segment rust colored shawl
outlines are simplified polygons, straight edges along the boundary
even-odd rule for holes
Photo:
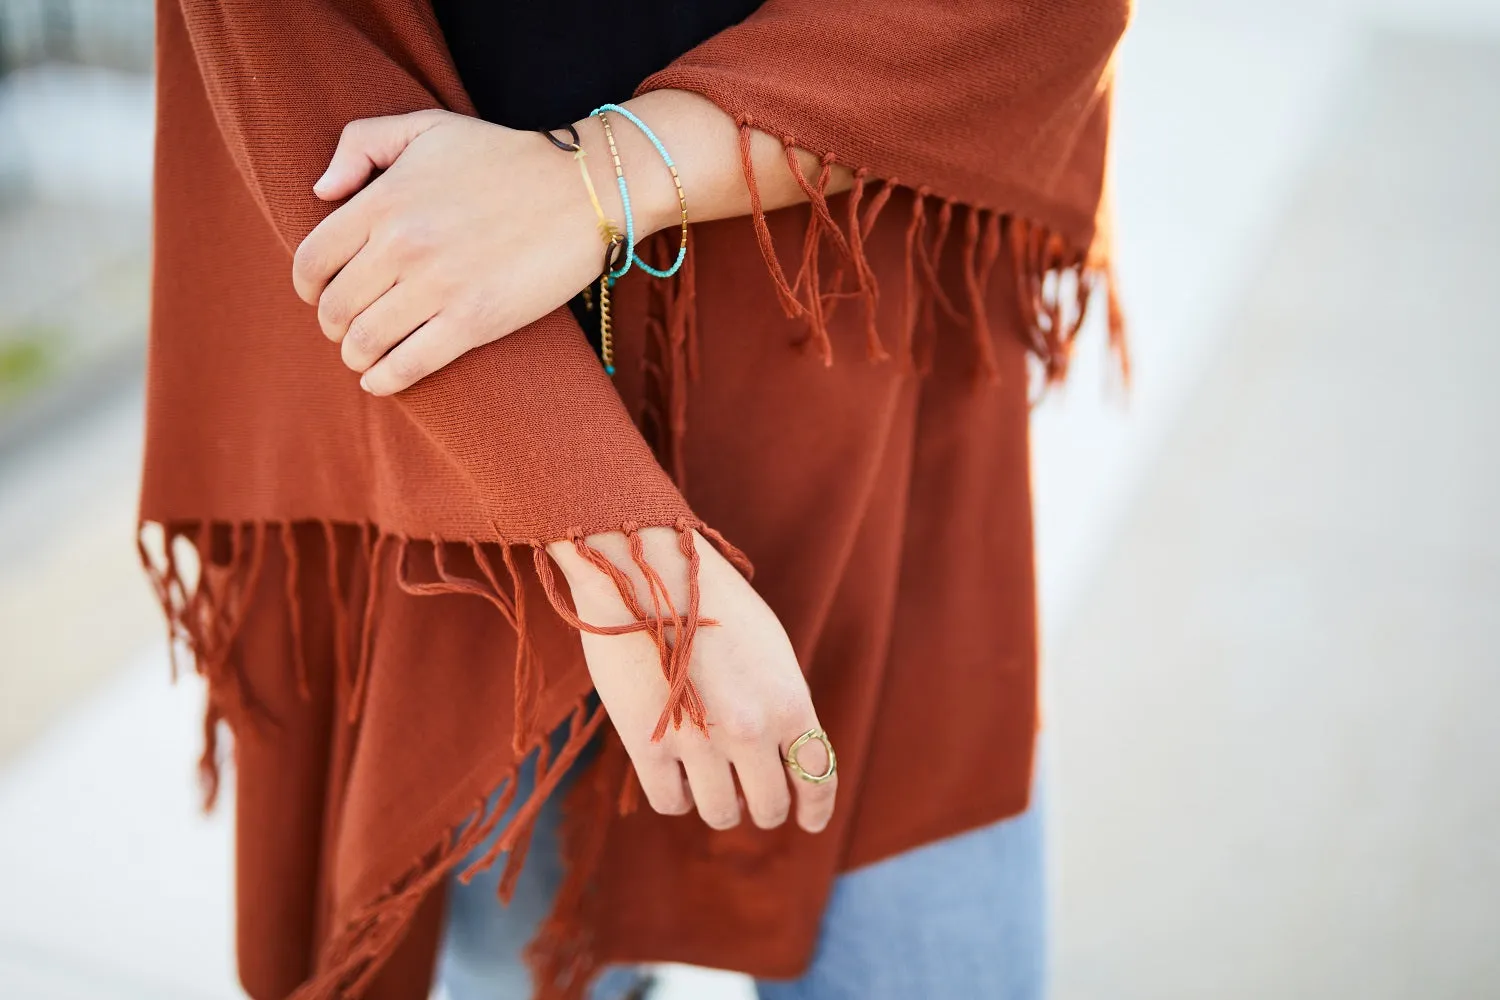
[[[310,191],[348,120],[435,107],[473,113],[425,0],[160,0],[154,295],[140,548],[172,628],[209,687],[203,774],[210,801],[217,787],[220,723],[235,734],[240,977],[254,998],[426,997],[440,924],[443,878],[497,826],[521,758],[539,752],[538,786],[501,833],[507,893],[525,857],[532,819],[586,743],[603,732],[606,747],[570,793],[563,841],[570,875],[530,954],[542,998],[576,997],[602,961],[676,960],[790,977],[805,967],[834,874],[1021,811],[1027,802],[1036,714],[1036,653],[1027,440],[1028,367],[1056,380],[1108,258],[1101,225],[1111,57],[1129,12],[1125,0],[988,0],[981,2],[774,0],[641,84],[700,92],[750,128],[821,155],[825,170],[801,181],[807,206],[695,227],[690,268],[672,284],[626,279],[617,296],[618,380],[607,379],[566,308],[475,352],[391,400],[364,395],[290,287],[290,252],[328,210]],[[642,526],[697,529],[748,568],[728,537],[756,564],[756,586],[785,623],[841,757],[841,802],[827,832],[712,830],[637,808],[627,759],[592,700],[572,609],[542,546]],[[670,678],[685,678],[696,612],[663,623],[626,591]],[[704,721],[690,683],[663,710],[677,725]],[[850,193],[824,197],[832,163],[857,171]],[[554,755],[546,736],[565,725],[570,737]]]

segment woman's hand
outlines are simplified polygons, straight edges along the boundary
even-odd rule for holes
[[[350,123],[314,192],[327,201],[350,199],[310,233],[295,254],[294,281],[299,296],[318,307],[320,324],[369,392],[396,393],[461,356],[550,313],[601,273],[605,247],[576,166],[543,137],[436,110]],[[701,613],[720,624],[698,629],[689,671],[708,712],[709,737],[689,726],[650,741],[668,693],[653,640],[641,633],[606,637],[585,633],[582,640],[593,682],[631,756],[649,803],[661,813],[679,814],[695,808],[715,828],[733,827],[742,818],[736,776],[753,822],[762,827],[778,827],[788,816],[795,787],[798,825],[814,833],[828,825],[838,778],[820,784],[790,779],[782,754],[797,737],[818,726],[810,695],[784,630],[769,607],[715,549],[699,536]],[[700,96],[663,90],[629,102],[673,150],[695,220],[741,215],[748,209],[733,120]],[[637,239],[680,220],[675,188],[650,143],[632,127],[614,130],[630,181]],[[633,621],[612,583],[564,541],[550,546],[584,619],[600,626]],[[767,210],[804,200],[778,141],[757,133],[751,148]],[[687,566],[673,528],[642,529],[647,560],[668,584],[678,608],[686,605]],[[611,219],[621,219],[610,159],[596,119],[577,123],[595,186]],[[622,534],[604,534],[589,542],[635,578],[637,593],[648,594]],[[810,741],[799,751],[799,762],[813,775],[828,769],[823,745]],[[848,183],[845,171],[835,177],[835,190]]]
[[[326,172],[313,189],[324,201],[350,200],[322,221],[296,250],[293,277],[298,295],[318,308],[319,323],[367,390],[380,396],[402,390],[473,348],[489,343],[553,311],[601,274],[606,248],[576,165],[542,136],[436,110],[354,121],[346,127]],[[626,102],[670,148],[695,222],[743,215],[750,210],[735,121],[710,102],[694,93],[656,91]],[[630,189],[637,243],[653,232],[680,224],[680,208],[672,178],[645,136],[621,119],[613,130]],[[785,152],[777,139],[754,132],[750,149],[765,211],[805,201],[805,193],[787,168]],[[612,160],[597,117],[577,122],[587,167],[608,218],[624,229]],[[846,189],[852,177],[846,168],[834,168],[827,192]],[[817,173],[817,157],[797,151],[805,175]]]
[[[328,169],[313,190],[327,201],[353,197],[316,227],[297,249],[292,274],[301,299],[316,306],[323,333],[341,346],[344,364],[363,375],[361,385],[380,396],[404,389],[472,349],[495,340],[554,311],[600,274],[606,249],[575,164],[537,132],[522,132],[438,110],[352,122],[345,130]],[[364,186],[377,168],[385,172]]]
[[[822,831],[832,815],[838,776],[820,784],[793,779],[782,758],[795,738],[819,725],[806,683],[780,621],[749,584],[701,535],[694,538],[700,557],[701,613],[720,624],[698,629],[689,673],[706,707],[710,735],[706,736],[686,722],[654,744],[650,738],[668,694],[653,641],[641,632],[617,636],[583,635],[584,650],[594,685],[632,759],[648,802],[658,813],[683,814],[696,807],[704,822],[717,830],[735,826],[742,817],[734,780],[737,775],[752,822],[763,828],[777,827],[787,818],[795,788],[798,825],[810,832]],[[548,547],[567,578],[580,616],[593,625],[618,625],[633,621],[612,583],[564,541]],[[687,568],[674,528],[648,528],[641,531],[647,560],[667,582],[676,608],[685,608]],[[635,569],[623,534],[593,535],[588,541],[620,567]],[[822,744],[811,740],[799,750],[798,761],[813,775],[825,772],[828,762]],[[645,580],[635,577],[637,593],[647,594]]]

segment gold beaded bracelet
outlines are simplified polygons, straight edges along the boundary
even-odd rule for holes
[[[558,148],[571,152],[577,164],[591,204],[597,215],[597,229],[605,245],[604,265],[601,272],[599,297],[600,313],[601,358],[607,374],[614,375],[612,331],[609,294],[613,279],[610,273],[614,267],[618,249],[625,243],[625,237],[618,225],[608,218],[598,196],[585,162],[586,153],[582,146],[576,129],[571,124],[566,126],[572,141],[565,143],[558,139],[550,129],[542,132]],[[605,126],[618,176],[622,174],[620,162],[606,122]],[[583,294],[587,303],[590,289],[586,287]]]

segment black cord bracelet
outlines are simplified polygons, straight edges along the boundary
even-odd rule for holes
[[[576,128],[571,124],[562,126],[571,136],[571,144],[563,142],[553,134],[558,129],[539,130],[555,147],[567,152],[577,152],[581,144],[580,136]]]

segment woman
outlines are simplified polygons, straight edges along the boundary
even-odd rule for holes
[[[744,970],[772,997],[1039,996],[1042,922],[1037,824],[1030,813],[1036,659],[1026,435],[1028,351],[1057,380],[1106,256],[1101,215],[1111,55],[1128,13],[1122,2],[850,3],[558,4],[531,12],[439,0],[301,0],[279,4],[160,0],[156,259],[141,546],[173,628],[210,686],[203,774],[213,800],[220,721],[235,732],[239,960],[245,990],[259,997],[426,997],[439,948],[454,997],[516,995],[514,939],[525,939],[537,997],[582,997],[603,967],[672,960]],[[494,887],[445,886],[504,859]],[[568,302],[601,333],[600,363]]]

